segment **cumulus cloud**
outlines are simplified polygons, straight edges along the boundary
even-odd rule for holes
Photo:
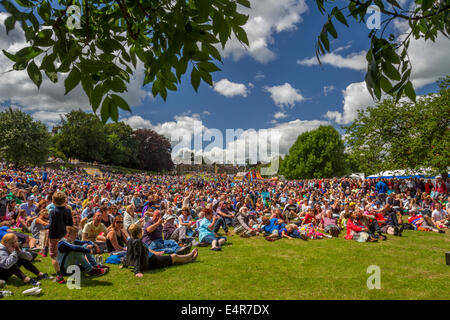
[[[239,10],[241,13],[249,15],[249,19],[243,27],[247,34],[249,41],[249,48],[244,47],[234,36],[227,44],[224,50],[221,50],[224,57],[230,57],[237,61],[244,56],[248,55],[258,61],[264,63],[273,60],[277,55],[272,51],[271,46],[274,42],[274,34],[286,31],[294,31],[302,20],[301,15],[308,10],[305,0],[250,0],[251,6],[251,10],[240,6]]]
[[[91,111],[89,100],[83,91],[80,85],[65,96],[64,81],[68,74],[59,74],[59,79],[58,83],[54,84],[43,73],[43,80],[40,91],[29,78],[26,70],[5,72],[12,69],[13,62],[6,57],[3,53],[0,53],[0,104],[8,103],[19,106],[21,109],[32,114],[34,118],[42,121],[50,125],[54,125],[60,114],[65,114],[75,109],[81,109],[85,111]],[[27,45],[23,31],[18,22],[12,31],[7,35],[4,25],[4,20],[9,16],[5,13],[0,13],[0,49],[4,49],[9,52],[14,53]],[[131,77],[130,82],[127,86],[128,92],[121,94],[128,102],[132,106],[140,105],[143,101],[152,95],[142,88],[144,76],[144,69],[141,63],[137,68],[135,74]]]
[[[326,54],[320,58],[322,64],[328,64],[338,68],[346,68],[354,70],[361,71],[367,69],[366,52],[364,51],[348,54],[350,55],[345,56],[339,55],[341,54],[336,54],[337,50],[334,52]],[[308,66],[312,66],[320,64],[315,56],[310,58],[301,60],[297,60],[297,64]],[[341,50],[344,50],[344,48],[337,48]]]
[[[151,129],[168,138],[172,145],[172,159],[176,164],[191,160],[191,152],[197,158],[202,156],[211,162],[222,163],[245,163],[247,157],[255,161],[267,162],[279,155],[286,155],[300,133],[315,129],[321,125],[329,124],[329,122],[316,120],[309,121],[297,119],[289,122],[275,124],[270,128],[257,130],[253,129],[229,129],[229,132],[224,132],[217,129],[206,127],[197,115],[187,116],[175,116],[173,121],[155,124],[137,115],[121,120],[135,129],[140,128],[146,128]]]
[[[450,40],[439,34],[435,42],[430,41],[426,41],[422,38],[417,40],[412,37],[408,52],[412,66],[412,70],[410,78],[416,90],[435,82],[440,78],[450,74],[450,59],[448,59],[448,52],[450,52]],[[353,83],[349,84],[343,92],[343,111],[328,111],[325,115],[326,118],[334,121],[339,124],[346,124],[350,123],[356,118],[358,110],[363,110],[375,104],[367,89],[365,82]]]
[[[275,104],[281,107],[287,106],[292,108],[296,102],[300,102],[306,99],[300,94],[300,91],[294,88],[288,83],[284,83],[286,84],[279,86],[265,87],[265,90],[271,94],[271,97]]]
[[[214,83],[214,91],[215,91],[222,95],[227,97],[240,96],[246,97],[248,93],[248,91],[246,85],[241,83],[236,83],[232,82],[225,78],[219,81]]]

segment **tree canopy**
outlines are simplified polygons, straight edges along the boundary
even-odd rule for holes
[[[9,162],[12,162],[16,165],[35,164],[41,164],[47,161],[50,143],[50,136],[45,125],[38,121],[34,121],[31,116],[18,109],[9,108],[0,113],[0,157]]]
[[[350,126],[346,127],[346,142],[350,151],[350,156],[365,173],[375,173],[380,171],[401,169],[412,170],[430,169],[430,173],[447,173],[447,169],[450,165],[450,76],[439,82],[440,88],[439,92],[422,97],[416,103],[402,102],[397,103],[393,100],[386,100],[374,107],[370,107],[363,111],[359,111],[357,118]]]
[[[280,173],[289,179],[300,179],[323,178],[328,178],[341,176],[346,173],[346,156],[344,153],[344,143],[338,131],[331,126],[321,126],[317,129],[305,132],[298,136],[297,140],[290,149],[288,154],[281,163]]]
[[[152,95],[166,99],[168,90],[176,90],[184,74],[189,70],[191,83],[196,91],[202,81],[213,85],[211,73],[220,70],[215,63],[223,61],[217,46],[224,46],[233,35],[244,45],[249,45],[244,27],[249,17],[238,12],[240,7],[250,8],[250,0],[190,0],[182,1],[160,0],[145,1],[117,0],[113,1],[97,0],[60,0],[56,2],[52,0],[1,0],[0,4],[11,15],[4,21],[8,33],[19,21],[29,45],[14,53],[3,51],[6,56],[14,62],[13,70],[27,70],[30,79],[40,88],[44,73],[52,82],[57,82],[60,73],[68,73],[65,83],[66,94],[80,84],[88,97],[93,111],[99,113],[104,124],[110,118],[117,122],[120,109],[131,111],[129,105],[119,94],[126,91],[128,82],[139,62],[145,70],[143,85],[152,84]],[[348,6],[337,7],[334,0],[315,0],[319,11],[327,18],[316,44],[317,57],[331,50],[329,36],[337,39],[336,21],[347,26],[349,17],[360,23],[365,23],[365,16],[371,5],[377,5],[387,18],[379,30],[375,29],[369,32],[370,48],[367,53],[368,68],[365,79],[369,92],[379,100],[383,92],[398,98],[405,94],[414,101],[416,93],[410,80],[411,66],[408,55],[410,37],[434,41],[440,32],[447,37],[450,30],[450,5],[448,0],[415,0],[413,10],[407,2],[401,5],[395,0],[349,0]],[[394,21],[407,21],[410,29],[406,35],[385,34],[388,25]],[[70,10],[72,5],[78,5],[78,12]]]

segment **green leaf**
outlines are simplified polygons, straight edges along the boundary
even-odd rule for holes
[[[194,67],[192,70],[191,75],[191,83],[197,93],[200,83],[200,75],[199,70]]]
[[[401,62],[400,58],[399,57],[392,47],[389,47],[382,51],[382,55],[385,60],[390,63],[395,64],[400,64]]]
[[[423,12],[424,12],[430,8],[431,8],[434,2],[434,0],[422,0],[422,5],[421,7]]]
[[[329,33],[336,39],[338,36],[336,31],[331,21],[331,20],[325,25],[328,32]]]
[[[90,97],[94,88],[93,87],[93,82],[92,78],[89,75],[83,74],[81,76],[81,81],[82,87],[87,96]]]
[[[27,68],[28,64],[29,61],[20,61],[16,63],[13,66],[13,70],[18,71],[25,70]]]
[[[246,7],[247,8],[251,8],[250,1],[246,0],[237,0],[237,4],[238,3]]]
[[[131,112],[131,109],[126,101],[121,97],[115,94],[112,94],[111,97],[114,102],[120,109],[125,110]]]
[[[101,119],[104,125],[106,123],[109,118],[111,114],[110,107],[110,98],[107,96],[104,100],[101,109]]]
[[[347,22],[347,21],[341,11],[336,7],[332,10],[335,11],[334,15],[338,21],[347,26],[348,28],[349,26]],[[337,10],[334,10],[335,9]]]
[[[34,61],[31,61],[28,66],[27,68],[27,72],[31,80],[35,83],[38,88],[39,89],[42,82],[42,75],[39,69],[35,63]]]
[[[34,7],[34,5],[31,1],[27,0],[16,0],[16,1],[20,6],[29,8]]]
[[[249,41],[246,33],[244,29],[240,27],[236,27],[233,29],[238,39],[239,40],[244,43],[248,46],[249,46]]]
[[[400,74],[396,68],[390,63],[385,61],[383,61],[382,64],[382,69],[384,73],[389,79],[399,81],[401,78]]]
[[[330,46],[327,34],[327,32],[325,25],[320,35],[320,39],[325,48],[329,53],[330,50]]]
[[[221,71],[221,69],[219,68],[213,63],[206,61],[208,62],[200,62],[198,65],[199,68],[207,72],[212,72]]]
[[[47,76],[53,83],[57,83],[58,79],[58,76],[56,71],[50,71],[44,70],[44,71]]]
[[[95,114],[102,100],[103,96],[103,91],[102,84],[98,84],[94,89],[91,95],[90,100],[93,111],[94,111]]]
[[[12,54],[7,52],[7,51],[3,49],[2,51],[6,57],[7,57],[11,60],[15,62],[18,62],[20,59],[16,57],[16,56]]]
[[[73,67],[72,71],[69,74],[65,81],[65,95],[66,95],[73,89],[78,85],[81,80],[81,73],[77,67]]]
[[[415,102],[416,100],[416,94],[412,84],[411,81],[407,81],[409,82],[404,86],[405,93],[408,97],[410,99]]]
[[[7,34],[13,29],[14,29],[15,24],[16,20],[15,20],[14,16],[10,16],[6,18],[4,22],[6,28],[6,32]]]
[[[387,93],[391,91],[392,89],[392,85],[388,79],[386,77],[382,76],[380,78],[380,85],[382,90]]]
[[[109,103],[109,110],[110,116],[113,121],[118,122],[119,116],[118,108],[117,105],[114,104],[112,100]]]
[[[17,52],[15,56],[21,60],[30,60],[34,58],[44,51],[43,50],[37,47],[25,47]]]

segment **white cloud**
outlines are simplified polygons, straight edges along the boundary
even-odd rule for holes
[[[259,62],[265,63],[274,59],[276,55],[270,47],[274,42],[273,34],[285,31],[292,31],[297,29],[296,25],[302,21],[301,15],[307,11],[308,7],[305,0],[250,0],[251,6],[251,10],[240,6],[238,9],[241,13],[249,15],[249,20],[243,28],[246,32],[249,40],[249,48],[245,47],[234,37],[229,41],[222,52],[224,57],[231,57],[235,60],[238,60],[247,54]]]
[[[143,118],[141,116],[136,115],[125,119],[120,120],[122,121],[130,126],[134,129],[152,129],[153,126],[150,121]]]
[[[366,52],[364,51],[360,51],[362,52],[352,53],[347,56],[343,56],[335,53],[334,52],[325,54],[324,56],[320,57],[322,64],[328,64],[338,68],[346,68],[359,71],[367,69]],[[298,64],[306,66],[312,66],[320,64],[315,56],[310,58],[297,61],[297,65]],[[342,50],[344,48],[337,48]]]
[[[333,91],[334,91],[335,87],[334,85],[329,85],[331,86],[324,86],[323,91],[325,96],[326,96]]]
[[[300,94],[298,90],[292,87],[289,83],[285,83],[285,84],[280,86],[266,87],[265,90],[271,94],[271,97],[275,104],[281,107],[288,106],[292,108],[296,102],[300,102],[306,99]]]
[[[274,114],[274,118],[276,119],[280,119],[285,118],[287,117],[286,113],[282,112],[277,112]]]
[[[219,81],[214,83],[214,90],[222,95],[227,97],[240,96],[246,97],[248,93],[245,84],[237,83],[232,82],[227,79],[223,79]]]
[[[447,55],[450,51],[450,40],[439,34],[435,42],[430,41],[426,41],[422,38],[417,40],[412,37],[408,52],[412,65],[411,80],[416,90],[430,84],[434,83],[440,78],[450,74],[450,60]],[[333,111],[329,111],[324,115],[328,119],[333,120],[339,124],[347,124],[351,122],[356,118],[358,110],[363,110],[375,104],[367,89],[364,81],[357,83],[353,83],[347,86],[343,93],[343,112]]]
[[[75,109],[81,109],[85,111],[91,111],[89,100],[83,91],[80,85],[65,96],[64,81],[68,74],[59,74],[59,79],[58,83],[54,84],[43,74],[43,81],[39,90],[29,78],[26,70],[18,71],[4,72],[12,69],[13,62],[0,52],[0,104],[5,102],[19,106],[23,110],[32,113],[35,118],[43,121],[52,126],[61,114],[65,114]],[[0,13],[0,49],[4,49],[12,53],[16,52],[27,45],[24,35],[19,23],[16,23],[16,28],[7,35],[4,25],[4,21],[8,15],[4,13]],[[135,74],[130,80],[128,86],[128,92],[121,94],[128,102],[132,106],[140,105],[143,101],[152,95],[143,89],[142,85],[144,77],[144,68],[138,64]]]

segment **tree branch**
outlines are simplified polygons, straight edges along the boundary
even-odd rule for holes
[[[131,27],[132,26],[132,22],[130,21],[130,17],[123,2],[123,0],[117,0],[117,2],[122,12],[124,18],[126,22],[128,32],[133,40],[136,40],[137,38],[137,34],[134,33]]]

